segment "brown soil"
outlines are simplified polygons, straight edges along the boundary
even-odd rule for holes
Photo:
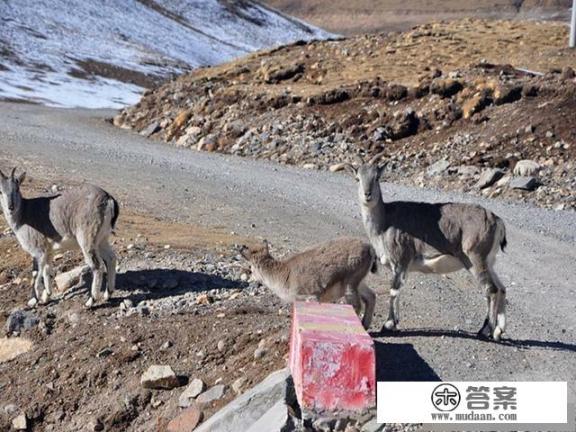
[[[221,297],[195,307],[177,307],[179,295],[195,287],[170,289],[152,288],[143,298],[136,286],[149,276],[154,268],[166,267],[165,277],[185,272],[189,261],[206,261],[208,255],[222,261],[235,254],[232,245],[250,240],[223,231],[163,221],[122,209],[114,244],[121,264],[141,268],[129,271],[121,270],[118,277],[118,290],[110,303],[88,310],[82,306],[86,296],[86,285],[69,299],[56,298],[47,306],[36,308],[41,324],[21,335],[24,339],[0,339],[0,431],[9,430],[11,420],[20,412],[26,413],[34,431],[69,431],[92,430],[96,421],[101,421],[107,431],[154,431],[178,413],[177,400],[184,387],[168,391],[143,390],[139,381],[143,372],[152,364],[170,364],[185,384],[187,379],[202,378],[210,387],[219,379],[228,386],[241,376],[248,378],[244,389],[258,382],[270,372],[285,366],[286,342],[289,322],[288,313],[278,316],[279,303],[269,298],[256,300],[236,289],[236,295]],[[24,307],[30,295],[31,266],[29,257],[19,248],[4,219],[0,218],[0,293],[0,326],[4,327],[8,315],[15,308]],[[161,312],[124,314],[119,312],[122,299],[132,299],[135,304],[145,298],[174,302],[174,308],[168,313]],[[203,407],[205,419],[235,396],[229,387],[224,399]],[[23,353],[12,359],[2,358],[2,352],[7,351],[13,358],[16,344],[25,345],[27,339],[33,343],[31,351],[19,347]],[[45,184],[33,180],[24,186],[30,195],[45,190]],[[262,339],[269,349],[266,356],[255,361],[254,351]],[[78,257],[67,257],[57,262],[58,269],[68,268]],[[222,277],[205,273],[194,277],[208,279]],[[5,411],[4,406],[16,405],[17,412]],[[226,347],[221,352],[217,347],[221,339]],[[132,254],[130,244],[135,244],[139,252]]]

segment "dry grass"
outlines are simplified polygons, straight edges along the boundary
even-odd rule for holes
[[[498,21],[465,19],[453,22],[439,22],[421,26],[411,31],[399,34],[357,36],[344,41],[317,42],[302,46],[293,46],[257,53],[234,62],[212,68],[202,69],[190,75],[191,79],[229,76],[229,91],[237,89],[279,94],[289,90],[292,94],[307,96],[363,80],[369,80],[379,77],[384,80],[413,86],[426,68],[437,68],[448,71],[485,61],[496,64],[510,64],[516,67],[546,72],[552,68],[576,67],[576,51],[565,48],[569,29],[562,23],[542,22]],[[295,82],[289,82],[289,86],[269,84],[254,79],[254,73],[264,65],[290,66],[299,63],[306,65],[305,76]]]

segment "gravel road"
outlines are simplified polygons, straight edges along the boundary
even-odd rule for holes
[[[33,176],[50,179],[86,180],[101,185],[121,199],[123,203],[158,216],[204,225],[225,227],[240,234],[263,236],[282,249],[293,249],[342,234],[363,234],[353,180],[344,175],[302,170],[264,162],[174,148],[114,127],[104,119],[113,115],[112,111],[66,110],[20,104],[0,103],[0,159],[12,161],[26,167]],[[479,202],[503,217],[507,224],[509,247],[496,266],[508,290],[508,328],[504,344],[477,341],[475,334],[482,322],[485,306],[484,296],[464,271],[444,277],[411,275],[401,295],[402,310],[401,331],[392,336],[375,334],[380,355],[380,378],[398,379],[489,380],[568,380],[572,397],[575,391],[576,369],[576,213],[548,211],[527,206],[434,191],[383,184],[386,200],[453,200]],[[379,329],[386,317],[386,274],[370,281],[379,294],[378,312],[373,329]]]

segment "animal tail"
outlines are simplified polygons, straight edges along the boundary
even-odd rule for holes
[[[501,250],[504,252],[508,244],[506,234],[506,228],[503,220],[499,218],[498,217],[497,224],[497,233]]]
[[[111,216],[110,223],[112,230],[113,234],[116,224],[117,220],[119,216],[119,205],[117,201],[111,196],[109,196],[108,201],[108,208],[111,212]]]

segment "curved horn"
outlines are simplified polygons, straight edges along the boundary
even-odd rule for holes
[[[383,151],[377,154],[373,157],[372,157],[368,163],[369,165],[373,165],[377,163],[382,157],[385,153],[385,151]]]
[[[10,177],[12,179],[14,179],[15,171],[16,171],[16,167],[14,167],[11,172]]]

